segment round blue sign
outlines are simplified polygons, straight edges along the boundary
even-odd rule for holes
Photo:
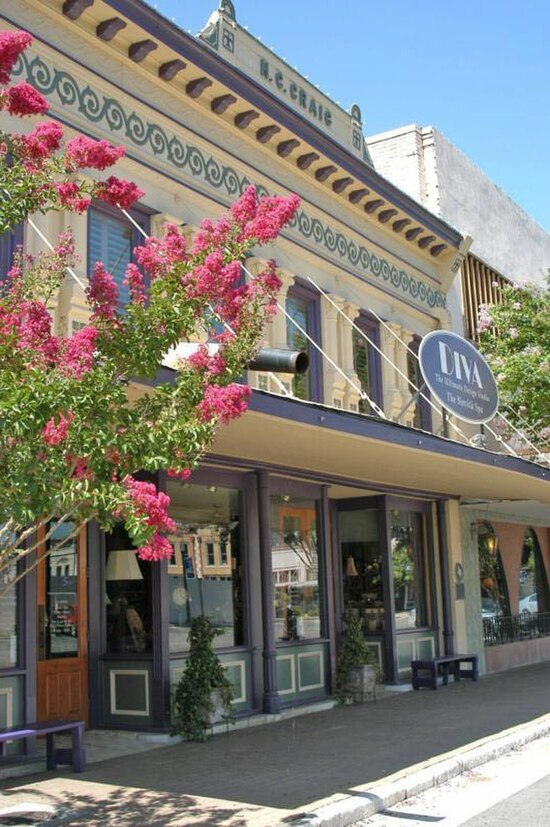
[[[485,423],[491,420],[498,410],[498,391],[494,377],[485,359],[470,342],[457,334],[446,331],[433,331],[423,338],[419,351],[419,363],[426,384],[431,392],[449,412],[468,422],[477,423]]]

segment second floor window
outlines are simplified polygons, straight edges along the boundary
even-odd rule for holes
[[[88,247],[88,269],[91,273],[96,262],[101,261],[113,276],[119,288],[119,300],[121,305],[127,304],[129,297],[128,287],[122,285],[127,265],[132,261],[134,247],[143,244],[145,239],[133,224],[118,210],[99,205],[90,207],[89,212]],[[149,233],[149,216],[135,209],[132,214],[145,233]]]
[[[320,343],[320,311],[319,304],[316,294],[301,285],[295,285],[289,290],[286,302],[287,322],[287,347],[292,350],[304,351],[308,353],[310,366],[307,373],[293,377],[293,394],[300,399],[318,401],[322,400],[321,360],[319,351],[312,345],[303,331],[316,342]]]
[[[357,329],[353,328],[352,332],[353,340],[353,351],[354,369],[360,382],[361,388],[378,406],[382,408],[382,399],[380,357],[377,351]],[[357,321],[357,325],[373,344],[379,347],[379,332],[377,322],[362,313]],[[359,413],[376,414],[367,399],[359,401]]]

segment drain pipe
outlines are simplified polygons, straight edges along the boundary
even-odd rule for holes
[[[443,618],[443,633],[444,655],[449,656],[454,654],[454,635],[452,619],[451,588],[449,566],[449,555],[446,518],[446,500],[438,500],[436,505],[437,509],[437,517],[440,565]]]

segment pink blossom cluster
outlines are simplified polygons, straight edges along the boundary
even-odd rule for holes
[[[95,359],[95,345],[97,337],[99,333],[98,329],[90,325],[88,325],[76,331],[71,337],[64,340],[58,360],[58,367],[62,374],[72,379],[79,380],[94,367]]]
[[[207,423],[217,419],[221,424],[226,424],[246,412],[252,391],[248,385],[231,384],[226,386],[211,385],[206,387],[204,397],[198,406],[200,418]]]
[[[167,510],[171,500],[168,495],[162,492],[158,492],[154,484],[149,482],[139,481],[130,476],[123,481],[128,492],[133,511],[140,517],[145,517],[146,526],[154,527],[155,531],[147,543],[137,549],[138,556],[144,559],[154,561],[171,558],[173,551],[167,539],[159,532],[174,532],[176,523],[168,515]]]
[[[214,222],[209,219],[204,219],[194,239],[190,255],[197,256],[216,248],[224,248],[230,238],[233,229],[233,225],[227,216],[223,216],[218,221]]]
[[[243,227],[243,235],[248,238],[254,238],[261,242],[271,241],[277,236],[283,226],[292,220],[299,206],[300,200],[296,194],[292,194],[288,197],[267,196],[259,200],[254,186],[250,185],[246,188],[241,197],[231,208],[231,216]]]
[[[189,356],[187,363],[196,370],[211,377],[220,376],[225,370],[227,366],[226,360],[222,352],[218,351],[211,355],[208,349],[205,345],[201,345],[194,353]]]
[[[44,443],[50,446],[58,446],[67,439],[70,427],[74,419],[74,414],[69,410],[66,417],[63,412],[59,412],[57,416],[57,422],[54,416],[48,421],[42,430],[42,439]]]
[[[0,34],[0,83],[5,84],[9,83],[12,70],[20,54],[31,44],[33,39],[31,35],[24,31],[2,31]]]
[[[38,114],[44,114],[49,108],[47,101],[34,87],[25,82],[21,82],[0,92],[0,108],[5,109],[12,115],[21,117]]]
[[[153,483],[145,481],[139,481],[130,476],[123,481],[128,492],[133,508],[138,515],[146,517],[146,525],[155,527],[158,531],[175,531],[175,522],[168,516],[167,509],[170,503],[170,498],[166,493],[157,491],[156,487]]]
[[[48,366],[54,363],[58,354],[58,341],[56,337],[51,335],[51,327],[52,319],[44,304],[35,300],[20,303],[18,311],[17,349],[28,351],[32,364]]]
[[[160,238],[152,236],[147,239],[144,245],[135,248],[134,253],[136,260],[152,280],[169,271],[176,263],[187,261],[186,240],[174,223],[166,223],[164,229],[164,236]]]
[[[478,316],[478,331],[481,333],[487,330],[493,325],[493,321],[488,304],[483,303],[479,305]]]
[[[137,187],[135,183],[120,179],[114,176],[109,176],[106,181],[102,181],[97,183],[94,188],[94,196],[112,206],[121,207],[127,209],[129,208],[144,195],[144,191]]]
[[[146,301],[147,295],[143,274],[137,266],[131,261],[126,268],[125,275],[123,281],[123,285],[128,287],[131,299],[134,304],[144,305]]]
[[[60,124],[52,121],[40,123],[32,130],[21,138],[26,156],[33,161],[39,161],[48,157],[60,148],[63,135],[63,129]]]
[[[85,212],[88,208],[91,202],[89,197],[82,196],[80,186],[75,182],[64,182],[54,185],[59,199],[60,205],[79,214]]]
[[[124,147],[111,145],[106,140],[96,140],[82,135],[80,135],[66,142],[65,151],[65,155],[70,167],[74,169],[87,168],[91,168],[99,170],[103,170],[115,164],[125,153]]]
[[[102,262],[96,262],[86,290],[86,295],[89,303],[92,309],[92,320],[100,319],[106,321],[114,318],[117,304],[119,297],[119,289],[113,277],[107,270]]]

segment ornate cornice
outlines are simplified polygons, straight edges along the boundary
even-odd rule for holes
[[[41,57],[22,54],[14,70],[14,74],[23,77],[49,99],[53,99],[63,107],[74,107],[89,123],[106,125],[114,140],[119,136],[192,179],[202,180],[213,189],[224,194],[229,200],[239,196],[251,180],[229,165],[211,155],[206,155],[202,150],[151,120],[142,118],[135,110],[129,111],[115,98],[95,91],[89,84],[81,85],[68,71],[52,68]],[[361,244],[301,209],[288,227],[307,242],[307,247],[314,252],[321,250],[332,258],[350,267],[359,275],[369,278],[370,283],[391,294],[399,294],[415,304],[432,309],[446,307],[445,295],[404,270],[399,268]],[[258,193],[269,194],[264,186],[257,185]]]

